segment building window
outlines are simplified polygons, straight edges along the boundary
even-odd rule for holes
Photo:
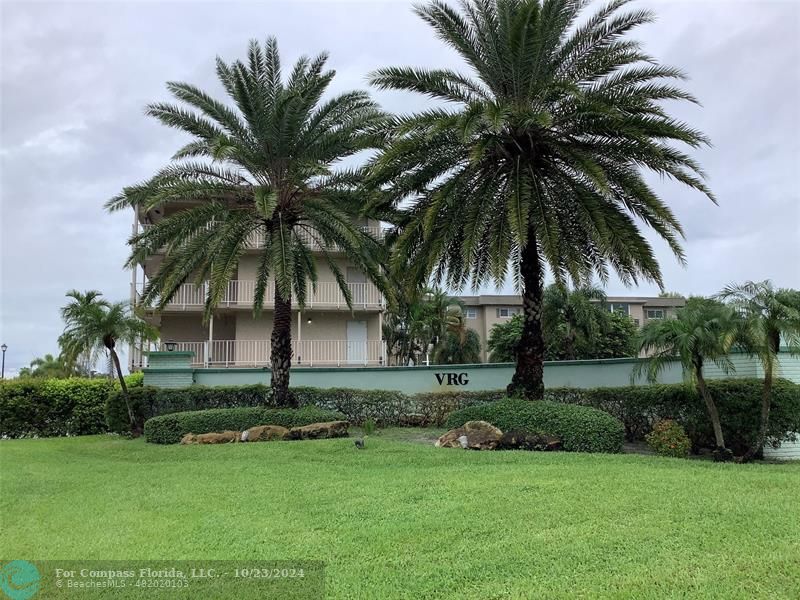
[[[465,317],[468,319],[477,319],[477,308],[471,307],[469,307],[465,309]]]
[[[664,309],[646,309],[646,317],[648,320],[653,319],[665,319],[665,313]]]
[[[630,314],[629,303],[608,303],[607,307],[610,312],[614,312],[623,314],[628,315]]]
[[[496,310],[496,314],[498,318],[509,318],[514,315],[519,313],[519,308],[505,307],[498,307]]]

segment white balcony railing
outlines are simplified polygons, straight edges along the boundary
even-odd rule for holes
[[[314,291],[308,281],[309,293],[306,300],[306,308],[346,308],[347,304],[343,293],[337,282],[318,282]],[[255,281],[245,280],[231,280],[228,284],[222,299],[219,304],[220,307],[239,307],[248,308],[252,306],[255,298]],[[171,309],[197,309],[204,306],[207,295],[207,285],[187,283],[182,285],[167,306]],[[353,308],[381,308],[384,304],[384,298],[376,286],[370,283],[348,283]],[[264,308],[274,307],[274,282],[269,282],[265,293]],[[137,290],[137,304],[139,304],[144,285],[140,283]]]
[[[324,245],[320,241],[319,236],[305,229],[297,229],[298,236],[311,251],[320,251]],[[255,231],[249,235],[247,242],[247,248],[251,250],[256,250],[262,248],[264,243],[264,233],[260,231]],[[378,239],[382,239],[384,235],[384,229],[379,226],[361,226],[360,229],[370,234]],[[153,225],[147,224],[140,224],[141,232],[145,231]],[[329,251],[336,252],[340,250],[337,246],[325,247]]]
[[[384,363],[383,344],[380,340],[354,341],[339,340],[292,340],[293,361],[293,366],[360,366],[379,365]],[[192,365],[196,367],[266,367],[270,365],[270,354],[271,346],[269,340],[213,340],[202,342],[175,342],[175,351],[194,351]],[[166,346],[162,343],[161,350],[166,350]]]

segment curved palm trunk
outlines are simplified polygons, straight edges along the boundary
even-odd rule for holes
[[[141,428],[136,421],[129,399],[128,390],[124,377],[121,370],[121,366],[119,358],[115,350],[115,342],[112,340],[105,342],[110,354],[110,356],[117,374],[121,389],[122,394],[126,407],[128,413],[132,437],[138,437],[142,433]]]
[[[523,329],[517,353],[516,369],[511,382],[507,388],[507,394],[514,396],[518,396],[531,400],[541,400],[544,396],[543,372],[544,344],[541,320],[543,293],[543,272],[535,233],[531,230],[528,235],[528,243],[522,252],[520,267],[523,284]]]
[[[714,432],[716,448],[714,455],[716,461],[724,462],[730,460],[732,456],[731,452],[726,448],[718,410],[707,388],[703,373],[703,368],[702,361],[695,361],[695,372],[698,391],[704,401],[712,426]]]
[[[773,384],[775,357],[779,351],[780,343],[780,334],[771,336],[769,342],[772,355],[765,361],[764,368],[764,382],[762,392],[761,412],[759,429],[756,438],[751,446],[742,458],[743,463],[752,460],[762,449],[765,443],[768,429],[771,406],[771,389]]]
[[[271,366],[272,370],[271,387],[273,394],[273,401],[279,406],[285,406],[296,407],[296,400],[289,390],[290,372],[292,354],[291,345],[291,298],[283,298],[276,286],[275,295],[275,306],[273,328],[271,338]]]

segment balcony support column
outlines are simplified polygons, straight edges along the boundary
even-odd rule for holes
[[[213,313],[212,314],[209,321],[209,335],[205,350],[205,366],[209,367],[212,361],[211,350],[212,350],[214,318]]]
[[[297,318],[297,357],[298,365],[302,364],[302,314],[300,309],[298,309]]]

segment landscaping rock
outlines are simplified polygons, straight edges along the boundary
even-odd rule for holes
[[[489,423],[484,421],[469,421],[463,426],[449,431],[442,435],[437,441],[435,445],[438,447],[449,448],[460,448],[482,450],[492,450],[497,447],[502,437],[502,431]]]
[[[331,421],[333,422],[316,423],[305,426],[290,429],[285,439],[292,440],[318,439],[347,437],[349,424],[347,421]]]
[[[272,441],[286,439],[289,433],[289,429],[281,426],[273,425],[261,425],[250,428],[243,432],[241,440],[245,442]]]
[[[215,432],[213,433],[196,434],[188,433],[182,438],[180,443],[183,445],[194,444],[208,444],[231,443],[239,442],[241,437],[241,432],[235,431],[225,431],[220,433]]]
[[[562,443],[560,439],[554,436],[543,434],[532,433],[516,430],[512,430],[504,432],[498,445],[498,449],[514,449],[534,451],[556,451],[562,449]]]

